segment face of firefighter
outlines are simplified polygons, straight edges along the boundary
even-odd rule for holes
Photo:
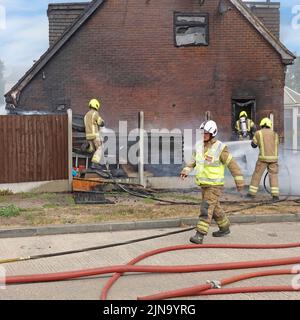
[[[207,141],[211,140],[211,134],[206,132],[204,132],[204,142],[209,142]]]

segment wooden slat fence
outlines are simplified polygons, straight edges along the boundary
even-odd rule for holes
[[[0,177],[0,183],[12,183],[59,180],[68,179],[68,114],[58,115],[12,115],[0,116],[0,166],[1,170]]]

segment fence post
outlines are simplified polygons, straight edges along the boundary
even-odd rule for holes
[[[67,111],[68,117],[68,179],[69,183],[68,184],[68,188],[69,192],[72,192],[73,174],[73,150],[72,152],[73,147],[73,143],[72,124],[72,109],[68,109]]]
[[[139,113],[139,138],[140,136],[139,143],[139,159],[138,164],[139,180],[139,184],[145,186],[144,181],[144,112],[142,111],[140,112]]]

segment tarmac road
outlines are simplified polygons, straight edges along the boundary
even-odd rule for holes
[[[13,275],[58,272],[124,264],[144,252],[161,247],[173,245],[188,244],[188,239],[194,232],[188,232],[166,237],[114,248],[46,259],[20,262],[2,265],[0,267],[5,269],[7,275]],[[76,249],[106,244],[168,232],[176,229],[159,229],[154,230],[148,230],[62,235],[0,239],[0,258],[8,258]],[[214,280],[222,279],[228,276],[246,273],[251,270],[226,271],[180,274],[126,274],[115,285],[109,293],[109,300],[135,300],[137,296],[141,296],[205,283],[207,279]],[[99,299],[101,291],[109,276],[100,276],[87,279],[81,279],[64,282],[18,285],[7,286],[6,289],[0,290],[0,300],[20,299],[33,300],[95,300]],[[300,247],[291,249],[262,250],[202,249],[167,253],[149,258],[140,264],[169,265],[179,265],[244,261],[261,259],[300,256]],[[211,232],[217,228],[212,226],[209,235],[206,239],[206,243],[249,243],[270,244],[300,242],[300,223],[293,223],[276,223],[232,225],[232,235],[219,239],[211,237]],[[272,299],[281,300],[300,300],[300,292],[289,292],[285,293],[272,293],[240,294],[223,296],[191,297],[183,299],[199,299],[212,300],[219,299],[268,300]],[[251,279],[230,286],[287,285],[291,285],[292,275]],[[288,267],[274,267],[283,269]]]

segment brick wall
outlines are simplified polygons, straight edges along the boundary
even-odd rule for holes
[[[227,139],[231,136],[232,113],[231,99],[248,98],[255,98],[257,102],[257,122],[272,111],[275,116],[275,125],[282,135],[283,123],[284,67],[279,55],[235,8],[223,15],[218,14],[218,0],[206,1],[204,6],[200,7],[198,0],[162,0],[158,1],[124,0],[109,0],[88,20],[21,93],[19,105],[29,109],[53,109],[64,100],[68,102],[75,113],[84,114],[87,110],[87,102],[91,97],[101,98],[103,106],[101,113],[108,127],[117,128],[119,120],[129,120],[129,128],[137,127],[137,112],[144,110],[146,129],[157,128],[197,128],[204,119],[205,111],[210,110],[213,118],[219,125],[222,139]],[[204,47],[174,47],[173,20],[174,11],[209,13],[210,44]]]

